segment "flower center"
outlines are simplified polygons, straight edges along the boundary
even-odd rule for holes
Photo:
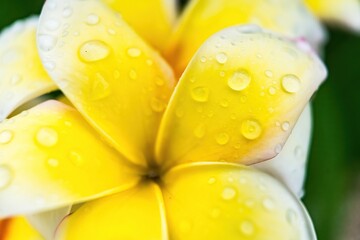
[[[159,182],[161,177],[161,171],[159,166],[153,165],[155,166],[149,166],[148,169],[144,175],[144,177],[146,180],[150,180],[155,182]]]

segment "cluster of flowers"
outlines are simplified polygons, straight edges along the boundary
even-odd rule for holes
[[[0,34],[0,219],[0,239],[185,239],[317,239],[311,221],[301,202],[309,141],[311,133],[310,99],[328,73],[318,54],[327,36],[318,18],[360,32],[360,3],[356,0],[214,0],[191,0],[179,15],[176,0],[47,0],[39,17],[18,21]]]

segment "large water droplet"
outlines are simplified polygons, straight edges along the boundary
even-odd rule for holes
[[[52,19],[50,20],[49,20],[45,22],[45,26],[49,31],[53,31],[57,30],[60,26],[60,22],[58,20]]]
[[[45,35],[39,35],[38,40],[39,47],[42,51],[46,51],[46,52],[50,51],[55,48],[57,42],[57,38],[53,37],[55,36]]]
[[[255,120],[244,120],[241,126],[241,132],[242,134],[246,139],[253,140],[257,139],[261,134],[262,132],[262,128],[260,124],[260,123]]]
[[[249,236],[254,234],[255,228],[252,222],[248,221],[242,221],[244,222],[240,223],[240,231],[245,235]]]
[[[0,190],[4,189],[9,186],[13,178],[13,174],[11,170],[8,166],[4,165],[0,165]]]
[[[301,85],[301,81],[300,80],[297,76],[290,74],[289,75],[285,75],[281,80],[282,86],[285,91],[289,93],[295,93],[299,91]]]
[[[98,100],[102,99],[106,97],[111,94],[111,89],[109,84],[103,76],[99,73],[97,73],[95,79],[94,79],[91,91],[91,99],[94,100]]]
[[[91,13],[93,14],[89,14],[87,17],[86,22],[88,25],[95,25],[99,23],[100,21],[100,17],[98,15]]]
[[[52,128],[48,127],[43,127],[39,129],[36,135],[36,139],[38,143],[42,146],[47,147],[51,147],[57,144],[58,140],[58,134],[56,130]]]
[[[235,198],[236,194],[236,190],[234,188],[230,187],[226,187],[222,192],[221,197],[225,200],[231,200]]]
[[[140,56],[142,52],[141,51],[140,49],[136,48],[129,48],[127,51],[127,53],[130,57],[135,58]]]
[[[0,144],[7,144],[11,142],[13,138],[14,135],[12,131],[8,130],[3,130],[5,131],[0,132]]]
[[[228,58],[226,54],[227,53],[220,53],[216,55],[216,61],[221,64],[225,64],[227,62]]]
[[[195,101],[200,102],[206,102],[208,101],[209,93],[210,92],[208,88],[204,87],[197,87],[193,89],[192,88],[191,95],[192,97]]]
[[[237,91],[241,91],[247,88],[249,85],[251,81],[251,78],[247,71],[241,70],[233,73],[233,74],[228,80],[228,86],[233,90]]]
[[[230,139],[230,136],[226,133],[221,133],[217,135],[216,138],[216,142],[220,145],[224,145],[228,143]]]
[[[88,62],[93,62],[97,61],[102,60],[109,56],[110,52],[110,48],[106,43],[99,40],[92,40],[85,43],[80,47],[79,52],[80,57],[83,61]]]

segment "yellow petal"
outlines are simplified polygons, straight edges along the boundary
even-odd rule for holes
[[[305,2],[309,7],[317,16],[326,21],[343,25],[355,31],[360,32],[360,2],[357,0],[305,0]]]
[[[27,221],[24,217],[17,217],[13,218],[4,220],[0,220],[0,239],[3,240],[43,240],[43,238]]]
[[[229,28],[218,33],[208,40],[200,49],[194,57],[182,76],[166,112],[159,133],[157,145],[157,159],[167,166],[182,162],[205,161],[220,161],[237,162],[248,164],[270,159],[280,152],[282,147],[297,119],[312,95],[326,76],[326,68],[306,43],[302,42],[297,43],[284,39],[253,26],[242,26]],[[281,128],[282,124],[288,124],[288,129]]]
[[[192,0],[181,17],[165,54],[174,67],[177,75],[180,76],[195,52],[208,37],[224,28],[240,24],[255,24],[273,31],[281,33],[292,38],[305,38],[316,47],[324,40],[324,32],[318,21],[314,18],[300,1],[278,0],[274,1],[262,0],[221,0]]]
[[[154,140],[160,120],[173,88],[173,76],[171,70],[158,54],[145,44],[118,15],[98,0],[73,1],[54,0],[46,2],[41,17],[38,34],[38,44],[43,62],[46,66],[50,75],[59,85],[66,96],[94,127],[124,155],[134,162],[145,165],[145,157],[152,159]],[[50,31],[46,28],[47,22],[56,20],[60,26],[56,31]]]
[[[162,50],[166,44],[172,32],[174,23],[176,19],[177,11],[176,0],[137,0],[133,1],[115,0],[102,0],[116,11],[120,12],[125,21],[141,36],[149,43],[157,49]]]
[[[60,103],[53,101],[49,101],[0,124],[0,216],[6,216],[20,214],[30,214],[66,205],[118,191],[132,187],[137,181],[134,170],[130,170],[128,165],[117,153],[102,142],[96,132],[85,122],[77,111]]]
[[[294,127],[289,137],[280,153],[275,158],[253,165],[256,168],[273,176],[277,179],[285,184],[294,194],[300,198],[304,195],[304,191],[303,186],[305,178],[305,174],[307,165],[307,161],[311,137],[311,128],[312,118],[310,106],[308,105],[304,110]],[[288,128],[287,122],[281,126],[284,130]]]
[[[246,167],[236,165],[215,163],[216,164],[192,164],[175,168],[166,175],[164,181],[164,198],[167,216],[170,238],[174,240],[181,239],[193,240],[202,239],[213,240],[224,239],[228,240],[249,239],[273,239],[280,240],[291,239],[316,240],[311,222],[302,206],[295,197],[291,194],[278,182],[270,176]]]
[[[18,21],[2,32],[0,36],[0,114],[0,121],[1,121],[8,117],[11,112],[24,103],[39,96],[56,89],[56,85],[52,82],[43,68],[36,48],[36,44],[35,40],[36,36],[36,26],[38,22],[38,17],[32,17],[25,20]]]
[[[118,194],[93,201],[84,205],[78,210],[67,218],[60,226],[58,233],[57,239],[77,240],[78,239],[125,239],[164,240],[168,239],[162,195],[158,186],[153,183],[143,183],[137,188]]]

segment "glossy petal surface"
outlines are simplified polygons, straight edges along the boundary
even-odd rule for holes
[[[327,21],[334,23],[340,24],[344,26],[354,30],[360,33],[360,2],[357,0],[305,0],[305,2],[314,13],[321,18]]]
[[[210,239],[225,239],[229,240],[236,239],[252,239],[256,240],[271,239],[283,240],[287,239],[310,240],[314,239],[312,224],[307,219],[307,214],[303,209],[300,203],[278,182],[268,175],[243,166],[236,165],[215,163],[211,164],[186,165],[173,169],[165,176],[164,185],[164,197],[169,228],[170,238],[174,240],[179,239]]]
[[[304,192],[303,186],[305,178],[305,174],[307,165],[307,160],[310,143],[311,135],[312,116],[309,104],[304,110],[299,119],[296,123],[289,137],[280,153],[275,158],[253,165],[256,168],[271,175],[283,183],[299,198],[303,196]],[[278,126],[285,129],[288,127],[287,123]]]
[[[152,183],[145,183],[134,189],[91,202],[84,205],[77,211],[68,217],[61,225],[58,234],[58,239],[65,239],[69,240],[76,239],[126,239],[163,240],[168,239],[164,211],[162,196],[159,187]]]
[[[0,124],[0,216],[6,216],[20,214],[30,214],[71,204],[129,188],[138,182],[134,172],[120,156],[112,149],[102,142],[96,132],[87,124],[76,110],[54,101],[49,101]]]
[[[21,217],[16,217],[10,219],[0,220],[0,239],[3,240],[44,240],[42,236],[29,224],[25,218]]]
[[[292,38],[305,38],[316,47],[324,40],[324,33],[322,28],[318,21],[312,16],[301,1],[277,0],[254,0],[250,1],[246,0],[193,0],[187,7],[180,19],[178,25],[167,49],[166,54],[169,60],[175,67],[176,74],[180,76],[191,58],[196,51],[207,38],[219,31],[227,27],[242,24],[255,24],[273,31],[278,32]]]
[[[77,1],[61,0],[50,0],[45,3],[41,16],[38,37],[38,45],[43,63],[47,66],[49,74],[59,85],[66,96],[94,127],[117,149],[127,158],[140,165],[145,165],[145,158],[151,159],[153,154],[153,146],[159,123],[173,88],[173,76],[171,70],[158,54],[142,41],[124,21],[113,11],[100,1],[96,0]],[[60,26],[57,31],[49,31],[45,25],[52,20],[57,20]]]
[[[206,161],[224,161],[250,164],[272,158],[279,153],[304,107],[326,75],[325,67],[312,51],[308,45],[303,42],[292,42],[252,26],[230,28],[216,34],[203,45],[194,57],[180,80],[173,97],[165,114],[160,130],[157,146],[157,157],[164,168],[183,162]],[[279,127],[278,123],[288,125],[286,129]]]
[[[56,89],[56,85],[49,78],[42,65],[36,49],[36,26],[38,22],[38,17],[32,17],[25,20],[21,20],[15,23],[3,31],[0,36],[0,115],[0,122],[6,118],[18,107],[24,103],[39,96]]]
[[[177,11],[176,0],[136,0],[132,1],[116,0],[102,0],[121,14],[125,21],[140,35],[149,43],[157,49],[162,50],[167,43],[167,42],[173,30],[173,26],[176,19]]]

